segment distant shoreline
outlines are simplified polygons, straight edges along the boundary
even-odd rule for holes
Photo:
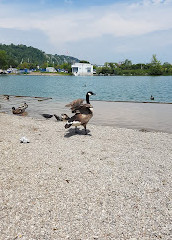
[[[27,74],[25,74],[29,76],[29,75],[33,76],[33,75],[37,76],[41,75],[39,76],[61,76],[61,74],[57,73],[49,73],[35,72],[31,72]]]
[[[33,75],[38,76],[75,76],[75,75],[68,73],[62,73],[62,74],[57,72],[57,73],[40,72],[32,72],[28,73],[6,73],[0,74],[1,75],[20,75],[35,76]],[[112,76],[122,77],[124,76],[131,77],[135,76],[133,77],[148,77],[146,76],[155,77],[159,77],[159,75],[154,76],[152,75],[138,75],[124,74],[120,75],[112,74],[95,74],[91,75],[86,75],[91,77],[94,76],[103,77],[103,76],[107,77]],[[172,76],[172,75],[160,75],[164,77],[168,76]],[[81,74],[80,76],[82,76]]]
[[[48,73],[42,72],[31,72],[29,73],[14,73],[2,74],[5,75],[12,75],[17,76],[15,75],[22,76],[72,76],[68,74],[53,73],[50,73],[46,72]]]

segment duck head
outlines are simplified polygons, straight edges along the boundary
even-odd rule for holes
[[[69,116],[66,114],[61,114],[61,120],[64,121],[65,121],[69,120]]]

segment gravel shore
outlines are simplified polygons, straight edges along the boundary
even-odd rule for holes
[[[27,240],[60,240],[64,239],[77,240],[154,240],[158,239],[172,240],[170,218],[172,213],[171,192],[172,172],[172,135],[167,133],[142,131],[129,129],[124,129],[106,126],[97,126],[88,124],[89,135],[84,135],[82,127],[78,134],[74,134],[74,129],[64,130],[64,122],[59,122],[9,115],[1,113],[0,120],[0,240],[12,240],[16,239]],[[20,138],[24,136],[29,139],[31,143],[20,143]]]

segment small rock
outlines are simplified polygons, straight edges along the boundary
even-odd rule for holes
[[[29,143],[30,142],[29,139],[25,138],[27,137],[22,137],[20,140],[21,143]]]

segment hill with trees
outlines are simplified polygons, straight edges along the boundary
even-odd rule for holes
[[[46,53],[36,48],[30,46],[28,47],[25,45],[19,45],[9,44],[11,45],[0,44],[0,68],[4,69],[10,67],[10,66],[15,67],[20,67],[25,63],[26,66],[30,68],[35,68],[39,65],[41,67],[55,65],[53,66],[64,64],[71,64],[75,62],[79,62],[79,59],[70,56],[60,55],[55,54],[55,55],[50,54],[46,54]]]

